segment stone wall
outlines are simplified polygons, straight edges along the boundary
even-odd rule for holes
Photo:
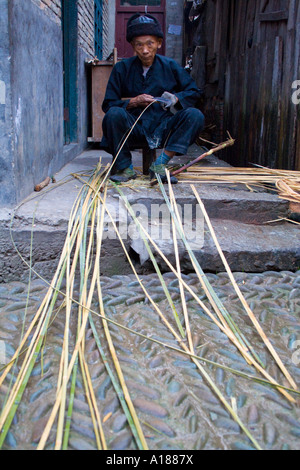
[[[59,24],[61,23],[61,13],[62,15],[61,6],[61,0],[30,0],[39,7],[47,15],[53,20]]]
[[[7,0],[0,0],[0,50],[0,146],[1,150],[0,159],[0,200],[15,202],[14,191],[11,190],[15,185],[12,156],[13,148],[12,123],[11,96],[10,74],[11,72],[9,26],[8,7]]]
[[[78,0],[78,29],[79,45],[90,57],[94,57],[94,0]]]

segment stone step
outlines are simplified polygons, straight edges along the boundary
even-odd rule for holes
[[[256,188],[251,192],[245,185],[205,184],[194,183],[197,191],[216,230],[217,235],[232,270],[259,272],[266,270],[296,270],[300,267],[299,254],[299,226],[283,222],[270,224],[270,221],[287,218],[291,215],[288,201],[279,199],[276,194]],[[99,152],[88,152],[63,169],[57,177],[58,185],[38,195],[34,194],[14,210],[14,219],[11,209],[0,209],[0,282],[15,280],[26,274],[26,266],[12,244],[11,234],[22,256],[29,262],[30,254],[31,233],[33,230],[32,266],[41,274],[51,280],[65,240],[70,214],[82,183],[68,175],[77,173],[81,174],[87,167],[92,168],[99,162]],[[203,226],[203,217],[190,184],[179,181],[173,188],[176,201],[182,212],[184,220],[199,228],[200,239],[195,247],[195,253],[203,269],[212,272],[224,270],[216,249]],[[132,183],[132,187],[121,186],[122,190],[136,213],[157,229],[161,220],[170,227],[170,214],[158,186],[150,187],[148,179],[139,178]],[[132,223],[118,193],[114,188],[109,188],[107,196],[107,202],[115,217],[116,223],[122,223],[125,230],[124,240],[126,247],[136,253],[136,269],[142,273],[152,268],[146,260],[147,254],[137,239],[132,241]],[[108,275],[131,272],[131,268],[110,224],[106,228],[101,260],[103,272]],[[169,240],[170,234],[162,242],[164,250],[170,259],[174,259],[174,250]],[[181,252],[181,268],[188,273],[191,269],[191,264],[186,253]],[[224,164],[215,159],[205,162],[210,166]],[[154,235],[154,240],[160,238]]]
[[[230,266],[233,271],[260,272],[267,270],[297,270],[300,266],[299,226],[286,222],[264,223],[287,215],[288,205],[273,196],[248,193],[244,191],[230,191],[236,196],[226,199],[221,197],[227,190],[223,189],[215,194],[212,187],[208,190],[201,188],[199,192],[213,225],[220,244]],[[33,232],[32,266],[50,281],[62,249],[67,231],[67,214],[54,224],[46,223],[39,218],[43,213],[42,209],[36,217]],[[137,215],[141,211],[151,235],[158,244],[171,262],[175,265],[174,250],[170,229],[170,216],[167,207],[163,207],[163,199],[158,191],[147,194],[146,190],[138,193],[127,190],[127,197]],[[187,191],[183,196],[181,192],[176,201],[183,209],[184,221],[191,216],[193,226],[187,226],[194,238],[196,228],[198,240],[193,245],[193,250],[203,270],[213,272],[225,271],[223,265],[200,212],[195,212],[196,204],[194,196]],[[136,253],[137,262],[136,269],[141,273],[153,269],[147,260],[148,256],[143,243],[136,235],[136,230],[132,232],[135,227],[119,197],[115,192],[111,192],[107,202],[114,213],[116,222],[122,223],[125,233],[123,237],[126,247]],[[0,282],[18,279],[26,272],[26,266],[12,245],[10,230],[3,224],[0,235]],[[117,274],[120,270],[124,273],[131,273],[131,268],[112,227],[108,223],[102,250],[102,261],[103,272],[108,275]],[[32,226],[28,223],[29,219],[24,216],[16,221],[12,231],[12,235],[20,252],[29,261]],[[185,272],[192,272],[192,264],[186,251],[181,246],[180,253],[181,268]],[[163,219],[163,235],[156,230]],[[167,266],[158,258],[163,270],[168,270]],[[158,218],[160,210],[163,216]],[[192,217],[189,210],[192,206]]]
[[[279,271],[285,270],[296,271],[300,266],[300,248],[299,227],[290,223],[286,222],[269,225],[257,225],[244,223],[226,219],[210,219],[216,236],[227,261],[232,271],[261,272],[270,270]],[[197,233],[197,239],[194,243],[192,232],[190,238],[190,245],[202,269],[209,272],[219,272],[225,270],[215,244],[207,226],[204,223],[204,234],[203,241]],[[173,240],[154,240],[172,265],[176,265]],[[179,247],[181,268],[183,272],[190,272],[194,271],[190,257],[182,242],[180,242]],[[147,256],[142,240],[134,240],[131,246],[144,262]],[[162,269],[168,271],[169,267],[157,253],[156,257]]]
[[[260,224],[281,218],[287,218],[290,214],[289,202],[278,198],[276,194],[262,191],[254,192],[248,191],[244,185],[224,185],[196,184],[195,187],[203,203],[210,218],[234,220],[251,224]],[[144,205],[150,214],[151,207],[164,204],[165,200],[159,190],[155,191],[146,189],[142,191],[134,192],[125,190],[124,193],[131,205],[140,204]],[[197,202],[194,193],[189,184],[181,183],[173,187],[177,204],[182,207],[185,205],[197,206]]]

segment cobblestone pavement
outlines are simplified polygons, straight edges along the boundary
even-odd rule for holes
[[[252,444],[209,387],[192,361],[186,356],[110,324],[110,330],[124,375],[150,449],[204,450],[215,449],[241,450],[253,448]],[[238,415],[264,450],[300,449],[300,411],[276,390],[268,385],[242,377],[214,365],[203,364],[203,365],[229,402],[236,407]],[[236,273],[235,277],[245,297],[269,338],[296,382],[300,387],[300,271],[296,272],[267,272],[263,274]],[[34,449],[39,441],[54,401],[64,328],[64,312],[60,310],[49,328],[45,345],[43,367],[38,359],[18,410],[4,444],[5,449]],[[129,276],[102,277],[102,285],[106,313],[111,319],[148,336],[179,347],[145,297],[135,277]],[[136,445],[113,385],[100,356],[91,328],[87,328],[86,337],[86,355],[101,416],[104,421],[104,430],[109,450],[136,450]],[[20,281],[0,285],[0,339],[2,362],[8,361],[17,347],[22,333],[36,311],[48,288],[40,279],[31,282],[30,296],[27,303],[27,284]],[[187,302],[196,355],[253,375],[259,376],[246,362],[227,338],[199,307],[191,295],[187,293]],[[208,275],[215,290],[234,319],[260,356],[270,374],[282,384],[286,384],[281,373],[260,340],[233,290],[226,274]],[[93,427],[81,377],[79,374],[77,384],[69,445],[69,449],[96,449]],[[155,274],[143,275],[143,283],[155,301],[172,322],[163,290]],[[176,306],[180,309],[180,296],[178,282],[171,272],[164,276]],[[200,297],[206,301],[196,275],[184,275],[185,280]],[[11,374],[0,391],[0,405],[4,401],[8,388],[15,378]],[[103,336],[99,317],[93,316],[101,341]],[[54,430],[49,437],[47,448],[52,449],[55,436]],[[76,331],[76,312],[74,312],[72,332]]]

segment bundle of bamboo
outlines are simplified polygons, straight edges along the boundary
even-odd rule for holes
[[[184,172],[180,174],[179,182],[188,183],[225,184],[243,184],[252,187],[267,187],[268,190],[272,189],[279,192],[279,196],[294,201],[299,202],[300,196],[300,172],[285,170],[274,170],[266,168],[251,168],[215,167],[203,167],[200,165],[193,165]]]

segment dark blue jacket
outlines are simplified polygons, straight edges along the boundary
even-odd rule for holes
[[[166,91],[176,95],[179,101],[176,106],[179,110],[195,106],[200,97],[202,92],[198,88],[195,83],[186,70],[178,65],[175,60],[157,54],[145,78],[144,79],[142,63],[137,56],[127,59],[122,60],[115,65],[111,73],[102,107],[105,114],[110,108],[115,106],[127,108],[129,100],[124,100],[124,98],[131,98],[143,94],[148,94],[154,97],[159,97]],[[172,117],[172,113],[163,109],[160,103],[157,102],[150,106],[138,122],[143,128],[147,139],[155,136],[158,140],[163,133],[168,119]],[[136,118],[144,111],[140,108],[132,108],[127,111]]]

